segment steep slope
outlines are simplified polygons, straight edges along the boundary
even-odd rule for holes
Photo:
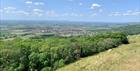
[[[133,36],[128,36],[130,44],[126,45],[122,45],[117,48],[111,49],[107,51],[100,53],[99,54],[87,57],[75,62],[75,63],[70,64],[57,70],[58,71],[139,71],[140,69],[140,35],[135,35]]]

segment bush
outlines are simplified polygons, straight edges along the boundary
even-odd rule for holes
[[[82,57],[83,57],[95,54],[118,46],[124,43],[124,44],[128,43],[128,41],[126,35],[122,33],[105,33],[107,34],[102,34],[90,36],[82,36],[76,37],[62,38],[56,37],[44,39],[20,39],[16,39],[9,41],[0,41],[0,70],[4,71],[52,71],[58,68],[75,61]]]

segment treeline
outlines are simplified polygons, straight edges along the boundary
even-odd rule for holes
[[[1,31],[0,29],[0,40],[9,38],[13,38],[17,36],[13,34],[10,34],[10,33],[6,31]]]
[[[116,31],[114,30],[122,32],[128,35],[131,35],[140,34],[140,23],[136,25],[130,25],[117,28],[113,28],[112,30],[113,30]]]
[[[0,71],[53,71],[57,69],[58,68],[75,61],[82,57],[84,57],[98,53],[118,46],[121,44],[125,44],[129,42],[128,41],[126,35],[122,33],[106,33],[108,34],[103,34],[91,36],[82,36],[74,37],[58,38],[56,37],[44,39],[22,39],[18,38],[13,40],[5,41],[0,41]]]
[[[136,24],[135,25],[135,22],[133,26],[133,22],[132,24],[118,27],[113,26],[112,28],[108,29],[98,29],[90,30],[88,31],[100,33],[111,32],[121,32],[126,34],[127,35],[133,35],[140,34],[140,23]]]

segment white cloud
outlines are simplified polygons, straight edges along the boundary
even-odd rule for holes
[[[99,12],[103,12],[103,9],[99,9]]]
[[[43,16],[44,14],[43,13],[35,12],[31,14],[34,16]]]
[[[28,12],[23,10],[19,10],[14,7],[6,7],[0,10],[4,12],[1,13],[5,13],[7,15],[18,15],[31,16],[41,16],[43,11],[44,10],[36,9],[31,10],[33,11],[28,11]]]
[[[7,14],[10,15],[8,14],[13,15],[29,15],[29,13],[25,11],[21,10],[17,10],[16,8],[12,7],[7,7],[2,9],[3,13]]]
[[[60,16],[65,16],[63,17],[68,16],[69,16],[69,13],[64,13]]]
[[[22,15],[26,15],[27,16],[31,13],[27,13],[29,12],[18,10],[20,11],[15,11],[15,14]]]
[[[130,10],[129,10],[125,12],[113,12],[110,14],[108,15],[111,16],[140,16],[140,11]]]
[[[75,0],[69,0],[67,1],[71,1],[71,2]]]
[[[140,16],[140,11],[138,12],[133,12],[132,15],[139,16]]]
[[[13,7],[8,6],[10,7],[5,7],[4,10],[17,10],[15,9],[17,8]]]
[[[36,5],[44,5],[44,2],[37,2],[29,1],[24,2],[27,4]]]
[[[79,3],[80,6],[84,5],[82,4],[84,3]]]
[[[89,13],[91,14],[85,13],[87,14],[83,13],[77,13],[74,12],[70,13],[65,13],[60,15],[60,16],[67,17],[90,17],[97,16],[97,13]]]
[[[91,8],[92,12],[96,12],[94,13],[99,12],[101,12],[99,13],[103,12],[103,9],[102,9],[100,4],[94,3],[90,6],[90,10]]]
[[[48,17],[80,17],[85,15],[81,13],[73,13],[75,12],[69,13],[61,13],[63,14],[59,13],[58,13],[52,10],[48,11],[46,13],[47,18]]]
[[[66,17],[72,16],[70,17],[80,17],[85,15],[81,13],[77,13],[71,12],[73,13],[65,13],[60,15]]]
[[[90,9],[94,9],[99,8],[102,6],[96,3],[93,3],[90,8]]]
[[[139,15],[140,17],[140,11],[135,11],[129,10],[121,15],[126,16],[138,16]]]
[[[14,17],[14,15],[18,16],[22,16],[22,15],[30,17],[39,17],[45,15],[46,15],[44,10],[39,9],[35,8],[37,9],[33,9],[29,11],[23,10],[19,10],[14,7],[7,7],[0,9],[0,11],[1,14],[9,15],[13,15]]]
[[[3,13],[8,13],[6,14],[11,13],[12,13],[16,11],[16,8],[14,7],[9,7],[11,6],[7,7],[6,7],[2,9]]]
[[[34,5],[44,5],[44,3],[42,2],[35,2]]]
[[[44,10],[38,9],[33,9],[31,13],[32,16],[39,16],[39,17],[44,15]]]
[[[71,13],[70,16],[79,16],[79,14],[75,13]]]
[[[48,17],[57,17],[58,15],[55,11],[51,10],[49,11],[47,11],[46,14]]]
[[[113,12],[108,16],[121,16],[121,13],[119,12]]]
[[[94,13],[89,16],[97,16],[97,13]]]
[[[34,12],[45,12],[43,10],[39,9],[33,9]]]
[[[11,15],[15,16],[13,15],[17,16],[21,16],[25,15],[23,16],[34,17],[40,17],[47,14],[45,14],[46,12],[45,11],[37,8],[33,9],[29,11],[23,10],[22,9],[20,10],[14,7],[6,7],[1,9],[0,10],[0,14]]]
[[[34,2],[30,1],[27,1],[24,3],[28,4],[32,4]]]
[[[4,12],[3,11],[3,9],[0,9],[0,13]]]

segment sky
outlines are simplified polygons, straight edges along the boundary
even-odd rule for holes
[[[58,20],[75,21],[84,21],[101,22],[140,22],[140,0],[0,0],[0,19],[3,20]]]

